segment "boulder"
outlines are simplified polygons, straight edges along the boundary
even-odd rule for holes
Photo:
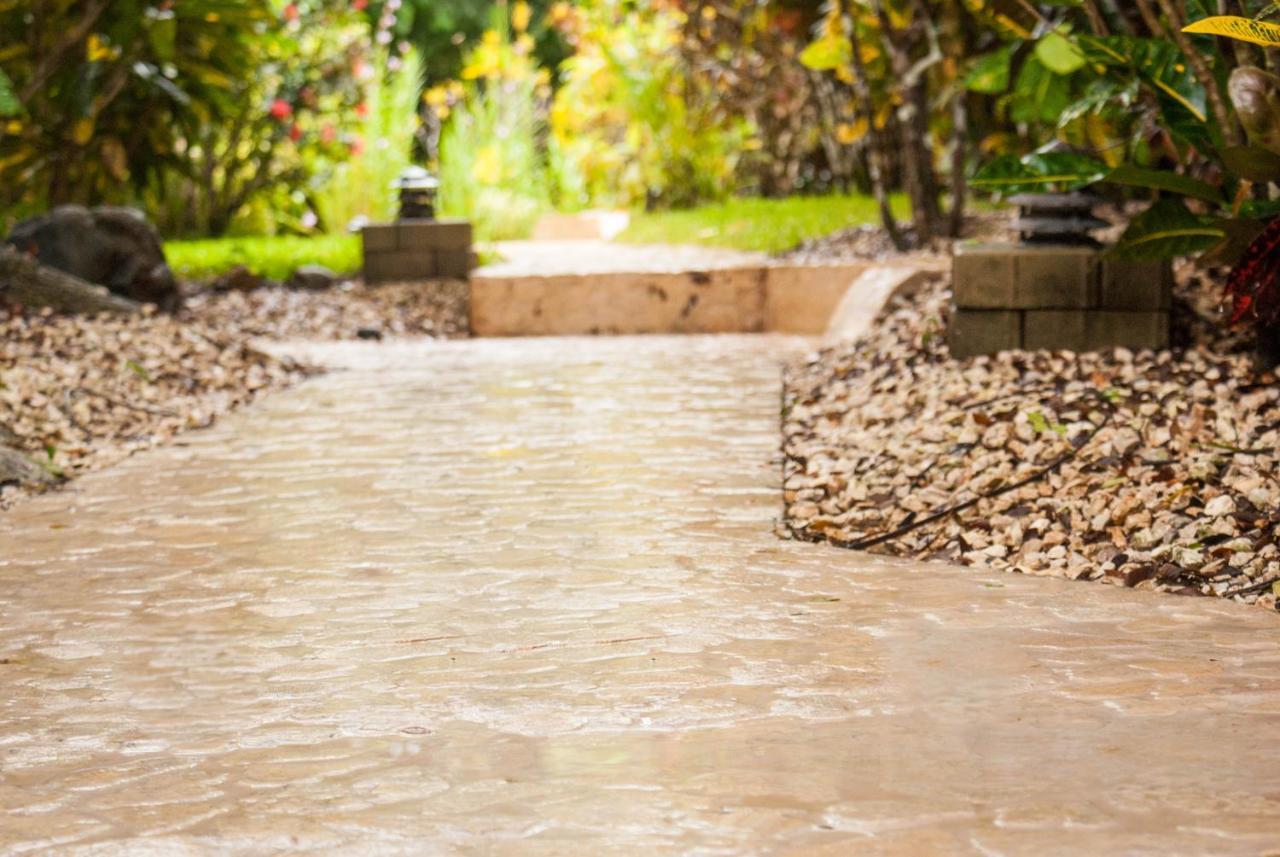
[[[338,275],[326,267],[318,265],[304,265],[294,271],[287,284],[291,289],[312,290],[323,290],[331,288],[336,285],[339,279]]]
[[[6,241],[42,265],[60,270],[88,282],[104,286],[113,293],[136,301],[155,304],[169,312],[181,306],[181,293],[165,258],[159,235],[140,212],[127,208],[101,207],[90,210],[79,206],[62,206],[42,216],[18,223]]]
[[[0,446],[0,486],[14,484],[32,487],[51,485],[59,481],[44,468],[23,453],[8,447]]]

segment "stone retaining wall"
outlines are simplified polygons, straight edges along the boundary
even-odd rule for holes
[[[369,284],[430,279],[466,279],[471,267],[472,225],[464,221],[436,220],[409,220],[394,223],[371,225],[362,230],[364,261],[364,281]]]
[[[1156,349],[1168,347],[1172,268],[1164,262],[1132,262],[1109,259],[1098,249],[1063,246],[1029,246],[1010,244],[963,244],[956,247],[953,263],[954,303],[948,337],[953,356],[963,358],[1013,349],[1090,351],[1119,346]]]

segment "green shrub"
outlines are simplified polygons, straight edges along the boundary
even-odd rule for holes
[[[365,115],[357,130],[360,145],[349,159],[316,176],[312,196],[323,223],[330,231],[341,231],[360,217],[376,221],[393,219],[397,205],[392,184],[402,171],[411,164],[415,133],[419,127],[418,108],[423,79],[422,62],[417,52],[411,50],[405,55],[399,68],[374,78],[365,91]],[[384,68],[386,56],[374,60],[375,67]]]
[[[549,76],[537,67],[532,55],[534,40],[523,28],[526,24],[522,12],[512,25],[500,7],[493,27],[469,55],[463,74],[465,82],[435,89],[427,95],[428,102],[447,119],[440,142],[441,214],[471,219],[477,236],[485,241],[521,238],[529,236],[539,215],[551,207],[545,158],[538,141],[543,130],[540,107],[548,96]]]

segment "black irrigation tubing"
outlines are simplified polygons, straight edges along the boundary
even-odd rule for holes
[[[1061,456],[1037,472],[1017,482],[950,507],[921,519],[914,520],[891,531],[860,539],[836,539],[799,531],[788,522],[788,530],[798,539],[813,543],[825,542],[837,547],[852,550],[865,550],[899,538],[926,525],[962,512],[985,500],[993,499],[1039,481],[1057,470],[1068,461],[1077,458],[1080,450],[1087,446],[1110,422],[1115,409],[1107,407],[1106,418],[1092,431],[1084,444]]]
[[[1015,392],[970,404],[964,405],[954,402],[948,402],[953,407],[958,407],[966,412],[1016,398],[1035,395],[1045,392],[1062,392],[1062,388],[1058,385],[1046,385],[1042,386],[1026,388]]]
[[[1221,597],[1228,598],[1250,594],[1254,592],[1261,591],[1280,582],[1280,578],[1269,580],[1235,590],[1226,590],[1221,593]]]

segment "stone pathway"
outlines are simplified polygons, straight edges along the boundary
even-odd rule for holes
[[[1280,854],[1280,628],[1274,616],[1236,605],[886,561],[777,540],[779,359],[796,342],[759,336],[327,346],[311,353],[348,368],[271,399],[182,444],[140,456],[0,518],[0,853],[119,854],[831,854]]]

